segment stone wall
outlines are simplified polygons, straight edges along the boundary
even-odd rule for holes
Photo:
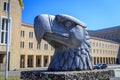
[[[55,72],[41,71],[22,71],[21,74],[21,79],[26,80],[108,80],[113,77],[115,77],[114,70],[94,70],[92,71],[71,71],[59,72]]]

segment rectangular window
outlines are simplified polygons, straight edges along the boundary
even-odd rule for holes
[[[96,43],[96,47],[98,47],[98,43]]]
[[[21,37],[24,37],[25,35],[25,31],[23,30],[21,30]]]
[[[48,44],[44,44],[44,50],[48,50]]]
[[[105,53],[104,49],[103,51],[103,55]]]
[[[0,44],[6,44],[7,42],[7,35],[8,25],[7,27],[8,19],[6,18],[2,18],[1,20],[0,33]]]
[[[29,42],[29,49],[33,49],[33,43],[31,42]]]
[[[93,53],[95,53],[95,49],[93,49]]]
[[[55,50],[54,47],[51,46],[51,50]]]
[[[102,48],[104,48],[104,44],[102,44]]]
[[[91,54],[92,53],[92,49],[90,49]]]
[[[3,11],[8,11],[8,3],[6,2],[4,2],[3,9]]]
[[[95,46],[95,43],[93,41],[93,46]]]
[[[102,50],[100,50],[100,53],[102,53]]]
[[[101,47],[101,43],[99,43],[99,47]]]
[[[33,32],[29,32],[29,38],[33,38]]]
[[[40,43],[37,43],[37,48],[39,51],[40,47]]]
[[[24,48],[24,41],[21,41],[20,44],[20,48]]]

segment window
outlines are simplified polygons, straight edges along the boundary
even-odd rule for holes
[[[54,47],[51,46],[51,50],[54,50]]]
[[[98,49],[94,49],[96,50],[96,53],[98,53]]]
[[[25,31],[23,30],[21,30],[21,37],[24,37],[25,35]]]
[[[36,67],[41,67],[41,64],[40,66],[41,62],[40,58],[37,58],[36,61]]]
[[[8,3],[6,2],[4,2],[3,9],[3,11],[8,11]]]
[[[110,45],[108,45],[108,48],[110,48]]]
[[[100,53],[102,53],[102,50],[100,50]]]
[[[103,55],[105,53],[104,49],[103,51]]]
[[[40,43],[37,43],[37,48],[39,51],[40,47]]]
[[[24,68],[25,66],[25,55],[20,55],[20,68]]]
[[[96,41],[96,47],[98,47],[98,43]]]
[[[29,38],[33,38],[33,32],[29,32]]]
[[[1,21],[0,32],[0,44],[6,44],[7,42],[7,32],[8,28],[7,24],[8,20],[7,18],[3,18],[1,19],[2,23]]]
[[[48,50],[48,44],[44,44],[44,50]]]
[[[93,46],[95,46],[95,43],[93,41]]]
[[[95,49],[93,49],[93,53],[95,53]]]
[[[21,41],[20,44],[20,48],[24,48],[24,41]]]
[[[105,48],[107,48],[107,44],[105,44]]]
[[[33,49],[33,43],[31,42],[29,42],[29,49]]]
[[[101,47],[101,43],[99,43],[99,47]]]
[[[4,57],[4,54],[0,54],[0,63],[4,64],[3,63]]]
[[[92,49],[90,49],[91,54],[92,53]]]
[[[102,48],[104,48],[104,44],[102,44]]]

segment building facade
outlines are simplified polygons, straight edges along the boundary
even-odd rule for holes
[[[24,23],[21,22],[21,9],[17,0],[11,0],[11,12],[10,23],[11,21],[10,28],[10,41],[9,58],[9,70],[19,69],[28,68],[32,68],[48,66],[52,58],[54,52],[54,48],[49,45],[46,41],[42,40],[41,44],[38,44],[35,38],[33,25]],[[90,40],[91,44],[91,51],[93,62],[93,64],[101,63],[112,64],[116,64],[118,58],[119,50],[119,42],[117,42],[109,40],[93,37],[92,36]],[[6,58],[6,40],[7,26],[7,10],[8,0],[1,0],[0,5],[0,70],[4,70]]]
[[[20,43],[19,47],[20,55],[20,65],[21,63],[20,68],[36,67],[42,67],[47,66],[50,62],[51,61],[54,50],[54,48],[49,45],[46,41],[42,40],[40,44],[37,43],[34,33],[33,25],[22,23],[21,25],[20,38],[19,45]]]
[[[93,64],[101,63],[110,64],[116,64],[117,62],[119,50],[119,44],[120,43],[109,40],[104,39],[95,37],[91,37],[90,41],[91,45],[91,51]]]
[[[9,52],[9,68],[12,69],[16,67],[19,67],[20,64],[18,62],[20,58],[18,57],[20,56],[19,51],[19,46],[18,46],[20,38],[19,33],[20,35],[21,21],[21,8],[18,6],[19,4],[17,0],[11,0],[11,10],[10,23],[11,21],[10,27],[11,25],[10,30],[10,45]],[[0,3],[0,59],[1,65],[4,69],[6,57],[6,42],[7,38],[6,35],[8,27],[7,26],[7,13],[8,7],[8,3],[7,1],[9,0],[1,0]],[[14,64],[12,65],[10,65],[10,64]]]

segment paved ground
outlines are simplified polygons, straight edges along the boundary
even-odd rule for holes
[[[8,74],[10,76],[18,76],[19,78],[21,71],[23,71],[36,70],[46,70],[48,68],[46,67],[42,67],[40,68],[34,68],[22,69],[13,71],[9,71]],[[0,75],[5,75],[5,71],[0,71]]]

